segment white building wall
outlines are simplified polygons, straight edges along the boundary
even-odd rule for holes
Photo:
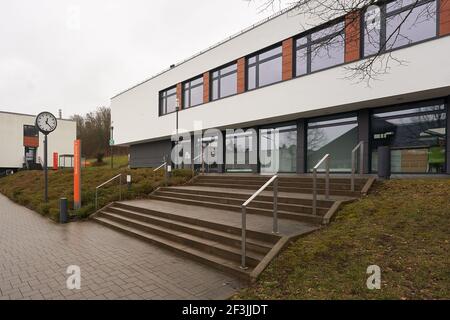
[[[344,65],[273,85],[205,104],[179,112],[179,127],[190,131],[194,129],[194,121],[203,121],[203,128],[240,126],[292,119],[296,117],[324,114],[421,99],[450,94],[450,72],[446,72],[450,47],[450,37],[445,37],[395,51],[393,55],[406,62],[407,66],[398,66],[392,61],[390,73],[381,76],[381,81],[374,81],[369,88],[366,83],[358,83],[344,78],[348,74]],[[115,97],[111,101],[112,116],[116,144],[129,144],[166,138],[172,134],[175,128],[175,113],[158,117],[158,95],[160,91],[190,78],[295,35],[303,31],[301,25],[302,17],[288,12],[243,34]]]
[[[21,168],[24,160],[23,131],[23,125],[35,125],[35,116],[0,112],[0,168]],[[62,120],[58,119],[58,125],[56,130],[48,136],[48,165],[53,167],[53,152],[57,152],[60,154],[73,154],[73,143],[76,138],[76,122],[67,120]],[[44,160],[44,137],[40,132],[39,137],[39,144],[37,156]]]

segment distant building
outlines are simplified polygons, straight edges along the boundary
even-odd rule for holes
[[[31,115],[0,111],[0,175],[4,174],[7,170],[16,170],[21,168],[28,169],[34,169],[41,168],[44,158],[44,150],[43,143],[44,137],[35,126],[35,120],[36,116]],[[55,131],[49,135],[48,142],[48,167],[53,167],[53,153],[73,155],[73,143],[76,138],[76,122],[71,120],[63,119],[58,119],[58,125]]]

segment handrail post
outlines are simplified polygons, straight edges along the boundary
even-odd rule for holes
[[[95,208],[97,212],[98,209],[98,188],[96,188],[95,203]]]
[[[316,215],[317,211],[316,209],[317,203],[317,169],[315,168],[313,168],[313,215]]]
[[[351,191],[354,192],[355,190],[355,179],[356,161],[356,154],[355,150],[352,150],[351,161],[352,168],[351,169]]]
[[[359,142],[361,143],[360,150],[360,175],[363,175],[364,173],[364,160],[363,162],[364,158],[364,141]]]
[[[243,269],[247,269],[246,264],[246,207],[244,204],[242,207],[242,228],[241,233],[242,231],[241,248],[241,268]]]
[[[120,174],[119,181],[119,201],[122,201],[122,174]]]
[[[278,233],[278,178],[276,178],[273,183],[274,200],[273,201],[273,233]]]
[[[328,199],[329,199],[330,192],[329,188],[330,190],[330,157],[328,156],[326,160],[326,175],[325,198]]]

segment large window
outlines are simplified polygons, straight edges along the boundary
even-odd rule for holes
[[[296,172],[297,146],[297,125],[288,125],[286,126],[260,129],[259,133],[260,137],[260,155],[261,173],[272,173],[281,172],[292,173]]]
[[[337,172],[347,172],[351,170],[351,155],[352,149],[358,144],[358,127],[356,115],[350,115],[339,118],[327,118],[315,119],[308,122],[307,139],[307,168],[310,172],[316,164],[327,154],[331,154],[330,170]]]
[[[176,109],[176,87],[172,87],[172,88],[167,89],[160,92],[160,98],[159,105],[160,115],[164,115],[175,111]]]
[[[368,56],[382,51],[394,49],[437,36],[437,7],[436,0],[397,0],[388,3],[378,8],[374,7],[370,8],[365,14],[364,25],[364,55]]]
[[[344,63],[345,55],[345,27],[344,22],[340,22],[333,25],[309,34],[297,39],[295,43],[296,47],[295,53],[296,59],[296,76],[304,75],[308,73],[320,70]]]
[[[186,82],[184,83],[183,84],[183,107],[184,109],[198,105],[203,103],[203,76],[201,76]]]
[[[389,146],[391,149],[391,169],[393,173],[441,173],[445,171],[446,129],[446,107],[442,101],[437,101],[400,109],[398,108],[387,108],[378,110],[374,112],[371,119],[372,137],[371,147],[372,149],[372,171],[377,171],[378,163],[377,149],[381,146]]]
[[[37,137],[39,136],[39,132],[36,126],[34,125],[25,125],[23,126],[24,130],[24,137]]]
[[[212,87],[211,96],[212,100],[215,100],[229,96],[237,93],[237,63],[232,63],[234,64],[229,65],[217,70],[212,72]]]
[[[248,58],[247,63],[247,89],[249,90],[265,86],[274,83],[282,81],[282,47],[280,44],[278,47],[272,48],[261,53],[255,55]]]

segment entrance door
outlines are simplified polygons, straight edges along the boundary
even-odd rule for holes
[[[256,131],[250,131],[252,130],[245,131],[241,130],[227,135],[225,140],[226,146],[226,161],[225,172],[232,172],[249,173],[256,172],[257,166],[257,160]]]
[[[291,125],[289,126],[285,126],[260,129],[260,153],[261,173],[265,173],[270,174],[279,172],[282,173],[296,173],[297,153],[297,129],[296,125]]]
[[[207,173],[216,173],[220,172],[217,158],[218,154],[218,137],[216,136],[214,137],[205,137],[196,139],[195,144],[196,144],[194,157],[195,169]]]
[[[25,147],[25,162],[27,166],[27,168],[33,167],[36,163],[36,160],[37,148],[33,147]]]

